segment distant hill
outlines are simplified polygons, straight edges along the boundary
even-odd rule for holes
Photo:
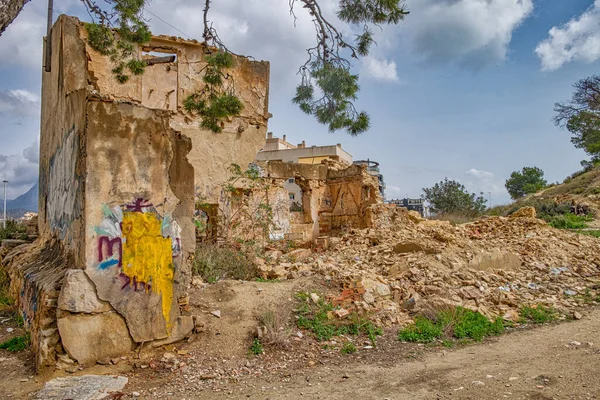
[[[18,214],[20,214],[28,211],[37,213],[38,209],[38,192],[39,194],[38,182],[30,189],[27,192],[13,200],[7,200],[7,213],[10,213],[12,209]],[[0,201],[0,212],[3,212],[3,198]]]

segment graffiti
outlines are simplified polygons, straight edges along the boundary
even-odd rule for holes
[[[121,239],[117,237],[112,239],[106,236],[100,236],[98,242],[98,262],[100,263],[98,267],[99,269],[104,270],[112,266],[117,265],[120,267],[122,266],[122,243]],[[117,253],[114,252],[115,246],[118,250]],[[106,247],[106,257],[103,250]],[[106,258],[115,256],[115,254],[117,258]]]
[[[167,213],[162,217],[150,202],[144,199],[139,198],[121,207],[117,206],[111,208],[107,206],[103,206],[103,217],[99,225],[93,229],[98,236],[98,256],[96,269],[103,274],[114,274],[114,281],[125,294],[137,292],[159,294],[162,298],[162,313],[169,327],[169,319],[173,297],[173,283],[175,268],[175,259],[181,256],[181,229],[175,220]]]
[[[127,211],[132,212],[144,212],[148,209],[153,206],[152,204],[141,198],[137,198],[133,203],[130,203],[126,205],[126,207]]]
[[[118,277],[123,283],[121,287],[122,290],[131,289],[136,292],[139,291],[145,292],[147,293],[151,291],[151,284],[142,281],[138,282],[136,276],[133,277],[133,280],[127,275],[121,272]]]

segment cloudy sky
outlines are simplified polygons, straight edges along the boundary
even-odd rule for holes
[[[286,134],[291,142],[321,145],[339,143],[357,159],[369,158],[379,161],[387,183],[388,198],[421,196],[421,188],[430,186],[446,177],[459,180],[473,191],[490,193],[493,204],[508,202],[504,182],[511,172],[524,166],[538,166],[544,170],[549,181],[560,181],[577,169],[585,154],[571,145],[568,132],[555,127],[551,121],[554,102],[569,99],[575,80],[598,73],[600,53],[600,0],[405,0],[411,14],[398,26],[377,31],[377,46],[368,57],[353,66],[362,75],[359,107],[371,113],[372,129],[358,137],[351,137],[342,132],[331,134],[309,116],[303,115],[290,101],[297,81],[296,70],[305,58],[304,50],[313,43],[314,33],[310,19],[301,9],[297,10],[298,21],[295,28],[286,0],[215,0],[211,16],[220,35],[233,51],[271,61],[270,130],[278,136]],[[42,39],[45,29],[46,1],[32,0],[17,19],[0,38],[0,178],[11,181],[8,197],[13,198],[27,190],[37,178]],[[201,2],[194,0],[152,0],[145,11],[153,32],[200,39],[202,29]],[[55,1],[55,16],[66,13],[88,18],[79,0]],[[322,0],[327,13],[333,16],[336,0]],[[351,33],[352,27],[341,26],[344,32]]]

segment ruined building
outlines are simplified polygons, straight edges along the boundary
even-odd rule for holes
[[[193,216],[197,194],[218,202],[220,185],[226,180],[227,166],[232,163],[243,165],[250,163],[264,143],[268,118],[269,64],[235,56],[235,65],[228,73],[234,76],[236,94],[245,105],[242,114],[225,121],[222,134],[200,129],[200,119],[183,109],[183,100],[203,86],[202,75],[210,49],[198,42],[163,36],[154,37],[146,46],[137,49],[139,57],[150,59],[157,53],[164,55],[158,63],[149,62],[143,75],[131,76],[126,84],[119,84],[112,73],[114,66],[110,58],[93,50],[86,41],[87,30],[76,18],[60,16],[52,28],[50,72],[43,72],[40,156],[39,239],[27,248],[20,248],[5,259],[11,278],[11,286],[31,335],[37,366],[44,367],[69,358],[83,364],[125,353],[140,344],[161,344],[181,339],[193,329],[193,317],[186,314],[187,290],[191,272],[190,257],[195,247]]]
[[[31,338],[38,368],[55,365],[90,364],[129,352],[137,346],[155,346],[174,342],[189,335],[196,322],[189,312],[187,290],[190,281],[192,257],[196,244],[195,214],[205,211],[214,224],[222,226],[233,206],[231,195],[254,200],[264,195],[274,221],[267,236],[273,239],[291,238],[309,241],[348,227],[368,227],[372,222],[371,205],[381,202],[376,179],[361,166],[329,160],[305,164],[274,162],[259,163],[261,189],[250,190],[244,180],[230,192],[230,164],[247,167],[264,145],[268,120],[269,64],[235,56],[234,66],[226,72],[235,80],[235,93],[245,106],[240,115],[224,121],[221,134],[200,128],[201,119],[183,108],[184,100],[202,88],[207,55],[213,50],[198,42],[158,35],[137,49],[139,57],[147,61],[146,71],[122,84],[115,79],[113,61],[89,47],[85,26],[74,17],[60,16],[51,30],[51,63],[43,74],[41,126],[38,239],[32,244],[18,247],[1,260],[11,277],[11,293],[16,299]],[[283,183],[292,179],[300,188],[299,198],[292,204]],[[242,221],[234,226],[252,226],[252,221]],[[343,155],[340,146],[330,146]],[[252,217],[253,213],[235,213]]]

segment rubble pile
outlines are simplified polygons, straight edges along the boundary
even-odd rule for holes
[[[362,230],[352,230],[338,237],[328,238],[328,249],[313,254],[301,261],[273,252],[260,268],[272,277],[281,279],[310,275],[320,275],[341,285],[340,294],[332,300],[344,310],[367,312],[381,325],[404,325],[411,322],[415,314],[439,310],[445,307],[462,306],[482,313],[491,318],[499,316],[515,322],[519,317],[518,310],[524,305],[545,304],[567,313],[570,309],[595,300],[600,294],[600,239],[555,229],[535,217],[535,209],[523,209],[509,217],[487,217],[472,223],[456,226],[444,221],[424,220],[416,213],[400,209],[374,210],[380,214],[375,227]]]

